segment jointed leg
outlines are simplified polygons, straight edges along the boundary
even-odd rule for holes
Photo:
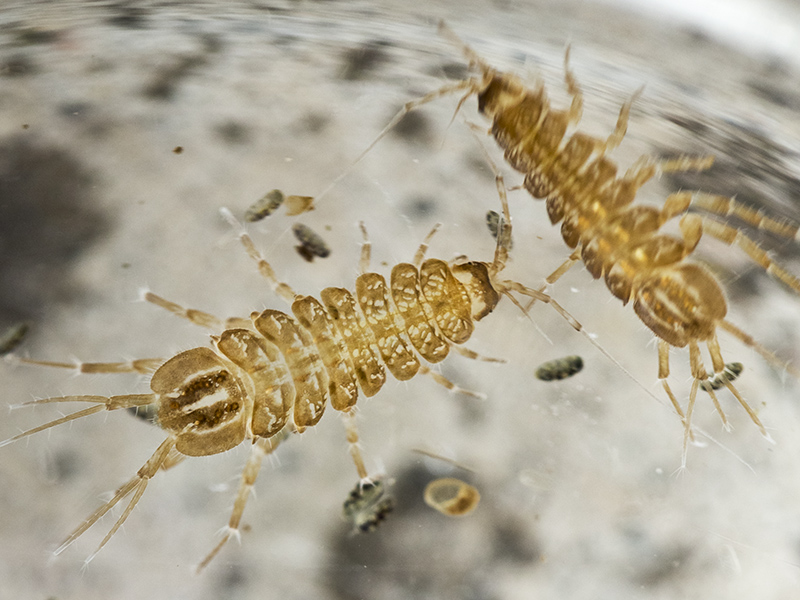
[[[170,312],[179,317],[188,320],[194,324],[199,326],[217,331],[235,327],[246,327],[250,326],[250,321],[245,319],[234,317],[229,318],[224,321],[213,315],[196,309],[186,308],[178,304],[165,299],[147,290],[142,290],[142,299]]]
[[[439,231],[441,224],[437,222],[423,240],[413,258],[413,265],[418,268],[421,264],[429,248],[429,244],[434,235]]]
[[[372,142],[356,158],[353,162],[330,183],[321,193],[316,196],[315,201],[318,202],[324,197],[345,177],[350,174],[353,170],[376,145],[410,112],[440,97],[459,91],[468,90],[460,101],[454,114],[453,120],[464,102],[470,96],[475,93],[476,85],[472,78],[443,86],[417,99],[407,102],[403,106]]]
[[[239,238],[241,243],[250,257],[257,265],[260,273],[269,283],[274,292],[283,299],[290,305],[292,304],[298,295],[288,284],[279,280],[270,264],[266,261],[257,249],[251,238],[246,232],[244,228],[235,218],[227,208],[221,208],[220,212],[230,225],[239,230]]]
[[[359,227],[362,233],[363,242],[362,242],[359,269],[360,274],[368,273],[371,256],[371,243],[369,239],[366,227],[364,221],[359,221]]]
[[[196,569],[199,574],[214,558],[231,537],[240,538],[239,527],[244,510],[252,489],[258,476],[264,456],[273,452],[287,435],[279,434],[273,438],[259,438],[252,443],[250,455],[242,473],[239,487],[230,519],[221,540],[201,562]]]
[[[341,413],[343,418],[346,430],[346,436],[351,457],[356,467],[360,480],[363,482],[369,481],[368,473],[363,458],[360,447],[358,429],[356,421],[356,411],[354,407],[351,408]]]
[[[0,447],[7,445],[20,439],[50,428],[106,410],[108,411],[148,405],[156,401],[156,394],[133,394],[107,397],[87,395],[52,397],[27,402],[11,407],[14,408],[23,406],[65,402],[85,402],[92,403],[96,405],[75,412],[28,430],[1,442]]]
[[[764,436],[770,440],[770,437],[762,423],[750,405],[746,402],[732,382],[730,378],[721,377],[721,381],[734,396],[748,414],[753,422]],[[723,360],[716,336],[707,342],[707,346],[711,355],[714,366],[715,375],[721,376],[724,372],[726,367]],[[727,423],[717,403],[712,390],[704,387],[705,391],[709,392],[714,400],[719,412],[723,417],[723,422]]]
[[[458,393],[470,396],[479,399],[484,400],[488,397],[480,392],[476,392],[462,388],[442,375],[432,370],[424,365],[420,365],[419,373],[429,376],[437,383],[447,389],[452,393]]]
[[[740,203],[729,197],[699,192],[692,192],[692,206],[725,218],[733,216],[749,224],[758,229],[766,231],[785,238],[790,238],[798,241],[798,235],[799,225],[788,220],[781,220],[772,218],[766,215],[764,209],[754,209]]]
[[[568,45],[565,52],[564,61],[564,69],[565,73],[564,77],[567,90],[572,99],[568,114],[569,123],[573,125],[577,124],[581,119],[583,108],[583,96],[582,91],[576,77],[569,64],[570,50],[570,46]]]
[[[742,231],[707,217],[702,219],[703,232],[708,234],[730,246],[736,246],[746,253],[749,258],[768,273],[788,286],[796,293],[800,295],[800,279],[793,275],[773,261],[761,247]]]
[[[131,480],[119,488],[112,499],[98,509],[79,527],[69,535],[59,547],[53,553],[57,555],[62,552],[109,511],[121,500],[133,493],[132,497],[125,509],[95,551],[86,559],[86,563],[90,562],[124,523],[142,496],[149,481],[163,465],[167,459],[171,456],[176,442],[175,438],[171,437],[165,440]]]
[[[614,131],[610,134],[600,150],[602,155],[618,147],[626,134],[632,105],[640,96],[643,90],[643,87],[635,91],[627,101],[622,105]]]
[[[70,363],[51,361],[43,361],[13,356],[7,359],[16,363],[74,370],[78,373],[105,374],[113,374],[137,372],[144,375],[152,374],[159,366],[166,361],[162,358],[158,358],[136,359],[131,361],[108,363],[86,363],[78,361]]]

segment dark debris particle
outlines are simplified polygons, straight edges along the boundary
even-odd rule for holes
[[[391,134],[397,137],[408,141],[427,144],[432,140],[432,130],[429,118],[418,112],[409,112],[399,121],[391,131]]]
[[[663,115],[665,119],[690,132],[697,135],[701,135],[709,131],[708,125],[690,117],[680,115],[666,114]]]
[[[309,133],[315,133],[313,134],[321,133],[329,123],[330,120],[328,116],[315,112],[309,112],[302,117],[300,121],[300,127],[305,131]]]
[[[404,213],[408,215],[413,220],[422,220],[435,214],[436,210],[436,198],[429,196],[416,196],[407,203]]]
[[[185,149],[181,146],[175,146],[172,151],[175,154],[182,154],[184,150]]]
[[[7,77],[21,77],[33,74],[37,71],[35,64],[29,56],[22,54],[17,54],[9,58],[0,64],[0,75]]]
[[[767,101],[777,106],[791,109],[796,111],[800,109],[800,97],[797,92],[792,91],[770,82],[753,80],[747,83],[747,87],[758,96]]]
[[[229,120],[218,124],[214,128],[215,134],[225,142],[229,144],[242,144],[250,141],[250,135],[246,126],[239,121]]]
[[[19,46],[24,46],[45,44],[54,43],[61,37],[61,31],[54,29],[48,29],[33,26],[21,28],[17,31],[15,37],[15,44]]]
[[[451,80],[464,80],[468,78],[469,74],[468,66],[462,63],[449,62],[436,69],[433,74],[438,75],[443,73],[445,77]]]
[[[174,65],[159,70],[143,90],[143,96],[149,99],[167,101],[172,99],[176,93],[178,85],[186,78],[197,68],[207,64],[207,60],[204,56],[197,54],[190,54],[176,57]]]
[[[147,18],[150,14],[147,8],[139,6],[132,2],[122,2],[113,4],[109,7],[113,14],[106,19],[107,23],[114,26],[127,29],[144,29],[147,25]]]
[[[366,78],[374,71],[388,60],[388,55],[386,51],[387,42],[383,41],[371,41],[357,47],[347,50],[343,56],[343,66],[341,72],[341,78],[348,81],[361,80]]]
[[[80,470],[80,460],[79,456],[75,451],[67,449],[61,449],[47,464],[48,477],[58,482],[64,482],[74,477]]]
[[[65,117],[78,119],[86,117],[93,107],[89,102],[79,101],[75,101],[73,102],[66,102],[59,105],[57,110],[60,115]]]
[[[7,283],[0,287],[0,316],[10,320],[37,320],[51,302],[70,300],[77,292],[70,278],[69,265],[92,246],[108,229],[107,218],[93,207],[92,200],[96,185],[87,168],[73,158],[74,153],[57,147],[40,145],[30,141],[27,135],[0,140],[0,268],[0,280]]]

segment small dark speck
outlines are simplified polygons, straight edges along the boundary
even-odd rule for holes
[[[173,153],[176,154],[182,154],[184,150],[185,149],[181,146],[177,146],[173,149]]]
[[[441,66],[437,71],[444,74],[446,78],[453,80],[465,80],[468,76],[468,68],[465,64],[452,62]]]
[[[87,113],[91,110],[91,104],[87,102],[75,101],[77,102],[69,102],[62,104],[57,108],[60,115],[71,118],[80,118],[85,117]]]
[[[122,2],[109,7],[116,13],[106,19],[106,22],[117,27],[129,29],[143,29],[147,23],[146,18],[148,15],[148,10],[143,7],[135,6],[127,2]]]
[[[406,212],[412,220],[417,219],[421,220],[434,214],[435,210],[436,202],[434,198],[426,196],[417,196],[410,201],[407,206]]]
[[[428,118],[417,112],[409,112],[401,119],[391,131],[393,135],[408,141],[415,141],[425,143],[429,142],[431,138],[431,130]]]
[[[215,54],[221,52],[225,46],[222,39],[219,35],[212,33],[206,33],[201,36],[201,42],[204,51],[209,54]]]
[[[243,589],[247,583],[247,577],[246,572],[241,565],[233,565],[219,578],[217,584],[220,590],[224,590],[226,593],[222,596],[227,596],[234,589],[238,588]]]
[[[493,553],[497,558],[524,564],[532,564],[540,558],[541,552],[538,542],[527,534],[525,528],[509,519],[495,524],[492,543]]]
[[[26,130],[30,127],[28,123],[24,123],[23,125],[22,123],[22,129]]]
[[[327,125],[329,121],[327,116],[317,113],[308,113],[301,119],[300,123],[301,127],[306,131],[310,133],[320,133]]]
[[[372,41],[348,50],[344,54],[343,59],[344,63],[341,74],[342,79],[351,81],[363,79],[372,71],[373,71],[387,60],[387,54],[385,50],[386,42]]]
[[[768,101],[777,106],[793,109],[800,109],[800,97],[797,95],[772,83],[756,81],[749,81],[746,86],[758,96]]]
[[[121,268],[126,269],[127,269],[131,267],[131,263],[126,262],[121,264]]]
[[[33,45],[53,43],[60,37],[60,31],[53,29],[47,29],[35,27],[25,27],[16,32],[16,40],[17,45]]]
[[[32,74],[37,70],[32,60],[28,56],[19,54],[11,57],[1,64],[0,65],[0,75],[8,77],[17,77],[26,76]]]
[[[665,114],[664,118],[684,129],[697,135],[701,135],[709,130],[709,127],[705,124],[697,120],[688,117],[684,117],[679,115]]]
[[[249,136],[248,131],[245,125],[236,121],[230,120],[216,125],[214,129],[216,134],[224,141],[230,144],[241,144],[249,141]]]
[[[160,100],[170,100],[175,94],[178,86],[181,81],[190,75],[193,70],[208,63],[206,58],[200,55],[193,54],[176,57],[176,61],[174,65],[159,70],[148,85],[146,85],[143,91],[143,95],[149,99]]]
[[[48,465],[48,473],[51,478],[58,482],[62,482],[71,479],[79,470],[79,462],[77,454],[73,451],[69,450],[62,450],[56,454],[52,461]]]

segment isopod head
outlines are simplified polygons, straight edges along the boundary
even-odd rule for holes
[[[164,363],[154,374],[151,381],[151,388],[158,396],[158,424],[176,437],[176,449],[187,456],[203,456],[219,453],[235,447],[244,440],[246,431],[246,392],[239,378],[233,374],[220,358],[210,348],[195,348],[181,353]]]

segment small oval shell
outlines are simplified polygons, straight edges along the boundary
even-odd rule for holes
[[[448,516],[464,516],[472,512],[477,506],[480,500],[480,494],[476,488],[456,478],[440,478],[429,483],[426,487],[424,493],[424,500],[427,505]]]

